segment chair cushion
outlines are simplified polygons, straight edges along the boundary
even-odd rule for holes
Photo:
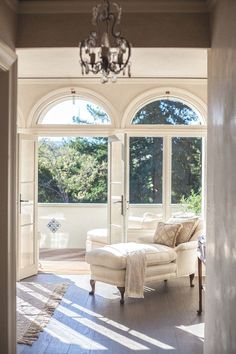
[[[108,240],[107,239],[107,229],[103,228],[105,229],[100,228],[102,229],[93,229],[87,232],[87,240],[93,241],[104,244],[107,244]]]
[[[154,241],[155,243],[165,245],[171,247],[175,247],[176,239],[182,227],[182,224],[168,224],[161,222],[159,222],[156,229],[154,236]]]
[[[146,256],[147,265],[150,266],[150,265],[167,264],[176,260],[177,255],[175,251],[171,248],[163,245],[155,244],[138,244],[129,242],[131,243],[122,243],[110,245],[105,246],[91,251],[86,254],[86,261],[90,264],[94,265],[98,265],[114,269],[126,269],[126,254],[134,248],[139,249],[145,250]]]

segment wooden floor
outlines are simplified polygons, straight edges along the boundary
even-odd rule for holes
[[[45,261],[84,261],[85,259],[85,249],[72,248],[61,249],[41,248],[40,247],[39,255],[39,259]]]
[[[197,310],[198,305],[197,286],[190,288],[188,278],[169,280],[166,285],[163,281],[154,287],[145,288],[145,299],[127,299],[123,307],[119,302],[119,294],[116,288],[102,283],[98,283],[95,296],[89,296],[89,275],[73,275],[69,276],[61,275],[40,274],[35,277],[26,279],[26,281],[45,282],[66,282],[71,283],[68,290],[50,322],[38,339],[32,346],[18,345],[18,354],[43,354],[89,354],[105,354],[148,353],[165,354],[170,353],[177,354],[203,354],[203,346],[204,316],[197,316]]]
[[[89,270],[90,270],[89,266],[85,261],[85,249],[53,249],[41,248],[39,256],[40,261],[39,264],[39,271],[44,273],[65,274],[75,274],[79,275],[84,274],[89,274]]]

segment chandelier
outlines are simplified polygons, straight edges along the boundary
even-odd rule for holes
[[[124,77],[127,73],[129,78],[131,75],[130,66],[131,46],[128,40],[122,36],[119,27],[121,21],[122,7],[116,3],[112,3],[108,0],[104,0],[104,2],[94,7],[92,11],[92,25],[96,26],[95,30],[90,32],[89,37],[85,39],[79,44],[80,60],[82,72],[82,75],[91,73],[96,74],[101,73],[101,82],[105,83],[109,81],[116,82],[118,73],[119,75],[122,71]]]

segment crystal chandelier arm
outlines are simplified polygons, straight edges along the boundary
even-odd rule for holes
[[[86,67],[85,61],[83,59],[83,49],[85,46],[85,44],[86,40],[82,40],[82,41],[79,45],[79,50],[81,63],[82,67]]]

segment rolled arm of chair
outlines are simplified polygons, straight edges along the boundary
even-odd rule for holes
[[[176,264],[177,262],[177,275],[180,276],[191,275],[189,274],[195,273],[197,261],[197,241],[188,241],[190,242],[183,243],[179,245],[175,248],[177,255]]]
[[[191,241],[183,243],[182,243],[175,247],[175,251],[178,252],[188,250],[193,250],[191,249],[195,250],[197,249],[198,243],[197,241]]]

